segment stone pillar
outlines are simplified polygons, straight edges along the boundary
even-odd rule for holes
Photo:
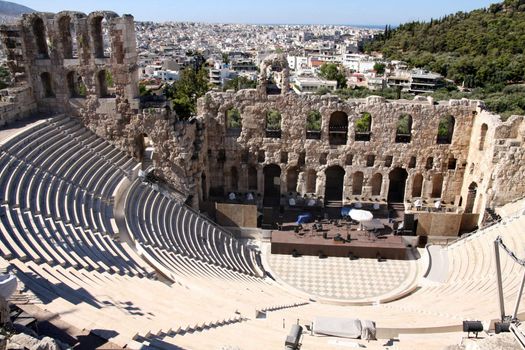
[[[10,317],[10,312],[9,305],[6,299],[0,297],[0,324],[3,325],[9,324],[11,322]]]
[[[306,173],[304,171],[300,171],[298,175],[297,186],[297,190],[303,197],[306,192],[306,181],[307,181],[306,177]]]
[[[383,175],[382,181],[380,193],[380,198],[387,198],[389,189],[389,180],[390,182],[388,175],[384,176]]]

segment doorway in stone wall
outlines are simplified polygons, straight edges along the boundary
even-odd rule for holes
[[[264,176],[264,206],[278,206],[280,202],[281,186],[281,169],[278,165],[274,164],[270,164],[265,166],[263,170]]]
[[[342,206],[343,192],[345,171],[342,167],[338,166],[333,166],[328,168],[327,168],[325,172],[326,176],[325,195],[325,205],[335,205]]]
[[[406,170],[402,168],[395,168],[391,173],[390,171],[389,178],[390,182],[388,194],[388,203],[403,203],[404,199],[406,182],[408,177],[408,174]]]

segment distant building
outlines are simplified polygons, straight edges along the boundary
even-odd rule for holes
[[[437,90],[445,85],[444,78],[439,74],[426,71],[422,70],[413,70],[411,75],[411,79],[410,92],[418,94],[419,93],[423,93],[432,92]]]
[[[293,90],[299,95],[316,93],[315,92],[322,88],[326,88],[332,91],[336,91],[337,87],[337,81],[326,80],[316,77],[296,77],[293,86]]]

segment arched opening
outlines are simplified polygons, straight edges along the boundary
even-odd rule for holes
[[[371,136],[371,132],[372,118],[371,114],[367,112],[361,113],[361,117],[356,120],[355,125],[355,141],[370,141]]]
[[[59,26],[62,45],[63,55],[64,59],[70,59],[78,57],[78,51],[76,33],[75,25],[74,24],[69,16],[62,16],[59,21]]]
[[[389,183],[388,202],[393,203],[401,203],[404,201],[406,181],[408,177],[408,174],[406,170],[402,168],[396,168],[390,172],[389,177],[390,185]]]
[[[331,114],[329,125],[329,145],[346,145],[347,141],[348,127],[348,116],[345,112],[338,111]]]
[[[280,200],[281,188],[281,183],[280,179],[281,173],[281,169],[278,165],[270,164],[265,166],[263,170],[264,176],[264,205],[279,205]]]
[[[442,193],[443,181],[443,175],[441,174],[436,174],[433,176],[432,183],[432,190],[431,197],[434,198],[441,198]]]
[[[326,177],[325,198],[326,202],[339,202],[343,200],[344,181],[345,171],[342,167],[338,166],[332,166],[327,168],[325,172]]]
[[[479,150],[482,151],[484,150],[485,144],[486,135],[488,130],[488,125],[486,124],[482,124],[481,129],[480,137]]]
[[[396,129],[396,135],[395,142],[398,143],[409,143],[411,142],[412,120],[412,116],[408,115],[409,114],[404,114],[399,117]]]
[[[38,16],[33,22],[33,34],[35,41],[37,52],[37,59],[48,59],[49,55],[46,34],[46,29],[43,20]]]
[[[225,121],[226,128],[226,132],[227,136],[232,137],[236,137],[240,136],[242,128],[242,121],[241,116],[239,110],[235,108],[230,108],[232,109],[227,110],[225,114],[226,122]]]
[[[74,71],[69,71],[66,78],[67,80],[68,90],[71,98],[78,98],[85,97],[86,95],[86,87],[81,76],[80,76]]]
[[[95,58],[107,58],[111,57],[111,44],[109,30],[109,24],[106,18],[102,16],[99,16],[92,19],[91,24],[91,32],[94,48]]]
[[[287,170],[287,191],[290,192],[297,192],[297,187],[299,174],[299,170],[297,167],[293,167]]]
[[[282,119],[281,115],[278,111],[274,110],[271,110],[267,112],[266,119],[266,137],[273,138],[280,138],[281,136],[281,119]]]
[[[55,97],[55,93],[54,92],[52,79],[50,73],[46,72],[42,72],[40,76],[41,80],[43,94],[45,98],[51,98]]]
[[[378,173],[376,173],[372,178],[371,182],[372,188],[372,196],[380,196],[381,194],[381,190],[383,177],[382,174]]]
[[[249,166],[248,171],[248,189],[253,191],[257,191],[258,187],[258,182],[257,169],[253,166]]]
[[[476,199],[478,186],[476,182],[473,182],[469,185],[468,190],[468,194],[467,199],[465,205],[465,213],[473,213],[475,201]]]
[[[238,189],[239,177],[237,168],[234,166],[232,166],[230,172],[230,190],[235,191],[239,190]]]
[[[455,119],[454,117],[449,115],[450,116],[445,116],[441,118],[439,124],[438,128],[437,141],[438,144],[451,144],[453,136],[455,124]]]
[[[97,75],[97,83],[99,91],[99,97],[104,98],[110,98],[114,97],[114,94],[110,91],[114,89],[113,88],[114,84],[112,75],[109,71],[105,70],[101,70]]]
[[[352,195],[362,195],[362,191],[364,179],[364,174],[361,172],[357,172],[353,174],[352,181]]]
[[[134,154],[135,158],[139,160],[142,164],[142,169],[144,170],[148,168],[153,165],[153,160],[155,148],[152,140],[148,136],[147,134],[140,134],[135,139],[135,150]]]
[[[320,139],[321,135],[322,117],[319,111],[310,111],[307,116],[306,127],[306,139]]]
[[[433,167],[434,160],[433,157],[428,157],[426,160],[425,169],[428,170],[432,169]]]
[[[306,188],[306,192],[309,193],[314,193],[316,192],[316,188],[317,174],[315,170],[311,169],[307,171]]]
[[[423,177],[422,175],[418,173],[414,176],[412,188],[412,197],[421,197],[422,193]]]

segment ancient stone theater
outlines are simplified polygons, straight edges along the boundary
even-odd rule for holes
[[[211,91],[199,99],[195,117],[180,118],[165,97],[140,97],[134,17],[107,12],[62,12],[25,14],[18,24],[0,27],[0,39],[15,83],[0,92],[0,265],[7,281],[16,276],[16,289],[0,296],[2,320],[9,323],[9,307],[32,317],[43,333],[72,346],[141,349],[333,349],[362,346],[372,349],[437,349],[472,341],[466,331],[480,332],[486,338],[503,336],[502,328],[519,334],[522,308],[525,207],[525,117],[515,115],[504,121],[487,110],[482,101],[462,100],[437,101],[420,95],[411,100],[387,100],[379,96],[345,100],[333,95],[295,95],[290,89],[289,66],[284,55],[271,55],[261,64],[257,88],[225,92]]]

